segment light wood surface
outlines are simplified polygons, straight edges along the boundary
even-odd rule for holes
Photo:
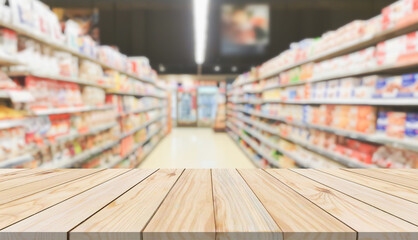
[[[11,202],[15,200],[53,187],[76,179],[99,171],[100,170],[94,169],[79,169],[81,170],[72,171],[58,172],[54,172],[50,175],[49,173],[42,172],[39,181],[35,180],[24,185],[19,185],[18,187],[10,188],[6,190],[0,192],[0,204],[5,204],[3,203]],[[49,176],[48,178],[44,178],[45,176]]]
[[[0,232],[0,238],[9,239],[54,239],[58,240],[63,239],[67,239],[67,232],[69,231],[124,193],[133,187],[155,171],[151,169],[145,170],[132,170],[116,178],[109,182],[104,183],[99,186],[82,193],[65,201],[17,223],[1,231]]]
[[[5,204],[0,205],[0,230],[7,227],[32,215],[44,210],[74,196],[94,187],[119,175],[128,171],[129,170],[104,170],[58,186],[16,200]]]
[[[400,175],[399,171],[387,171],[371,170],[373,171],[363,171],[366,169],[348,169],[348,171],[360,174],[385,181],[402,185],[408,187],[416,189],[418,189],[418,176],[414,175],[410,176],[406,175],[408,173],[406,172]],[[414,181],[411,180],[416,180]]]
[[[387,239],[407,239],[411,237],[411,233],[418,232],[418,227],[404,221],[396,217],[367,204],[310,179],[290,170],[279,171],[273,170],[266,170],[279,180],[315,204],[343,222],[359,233],[358,240],[372,239],[376,240]]]
[[[262,170],[239,170],[242,176],[260,200],[284,233],[284,239],[346,239],[355,240],[356,236],[355,232],[335,218],[295,192],[291,189],[267,173]]]
[[[4,171],[4,173],[0,175],[0,182],[2,181],[6,181],[15,178],[30,175],[36,173],[35,171],[26,171],[26,169],[9,169],[12,170],[19,170],[17,171],[7,171],[9,172]],[[10,170],[8,169],[0,169],[3,170]],[[45,169],[41,171],[46,171]]]
[[[0,169],[0,179],[5,175],[11,173],[15,173],[20,172],[26,170],[24,169]]]
[[[247,240],[256,239],[265,240],[282,239],[282,233],[280,229],[249,187],[245,183],[239,174],[235,169],[212,169],[213,191],[217,239],[222,239]]]
[[[179,180],[160,207],[143,232],[143,236],[145,240],[152,239],[170,239],[194,239],[203,240],[215,238],[215,219],[214,214],[212,193],[211,174],[210,170],[185,170]]]
[[[140,239],[141,233],[164,199],[183,171],[182,169],[174,170],[167,170],[160,170],[151,176],[108,205],[79,226],[70,232],[70,239],[87,239],[85,240],[94,239],[122,240],[125,239]]]
[[[418,204],[396,197],[392,195],[351,182],[319,171],[303,170],[293,170],[300,174],[311,179],[345,194],[384,211],[398,217],[410,222],[418,226],[418,214],[411,214],[411,212],[418,212]]]
[[[36,181],[40,181],[44,179],[47,179],[51,177],[60,175],[66,173],[66,171],[61,169],[50,170],[46,170],[37,169],[33,170],[36,173],[32,174],[27,174],[29,171],[25,174],[25,172],[22,172],[22,174],[18,174],[8,175],[11,177],[8,179],[0,182],[0,191],[6,190],[12,188]]]
[[[418,203],[418,190],[403,186],[402,185],[373,178],[341,169],[336,169],[332,170],[326,169],[322,169],[322,171],[335,176],[363,185],[367,187],[381,191],[413,202]]]
[[[296,169],[287,170],[235,169],[207,169],[203,170],[165,169],[122,170],[118,169],[89,169],[4,171],[0,169],[0,176],[8,179],[0,182],[5,190],[0,191],[0,240],[7,240],[94,240],[191,239],[248,240],[252,239],[317,240],[327,239],[358,240],[392,239],[413,240],[418,239],[418,190],[413,188],[418,175],[418,170],[370,170],[362,171],[342,169],[318,170]]]

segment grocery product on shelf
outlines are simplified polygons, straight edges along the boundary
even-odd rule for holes
[[[354,21],[334,31],[323,34],[320,38],[304,40],[290,45],[289,49],[258,67],[237,77],[228,93],[229,99],[228,107],[229,111],[228,122],[234,121],[230,118],[237,118],[249,125],[243,129],[253,126],[262,134],[273,134],[279,145],[283,137],[293,143],[296,149],[294,157],[301,153],[302,165],[311,167],[314,162],[312,155],[318,155],[350,167],[379,167],[416,168],[417,138],[416,113],[418,86],[416,70],[418,62],[416,57],[418,53],[416,19],[418,12],[416,1],[410,0],[400,0],[382,10],[382,14],[367,20]],[[306,155],[309,151],[316,154]],[[264,136],[256,134],[255,138]]]
[[[0,72],[0,167],[46,167],[55,168],[78,167],[113,167],[130,156],[130,151],[141,149],[143,144],[148,144],[151,140],[156,144],[155,136],[163,137],[164,121],[165,90],[146,58],[129,58],[111,46],[99,46],[91,37],[80,34],[80,27],[75,21],[69,20],[61,25],[56,16],[48,6],[37,0],[10,0],[8,6],[0,0],[0,50],[1,64],[8,66],[7,72]]]
[[[17,52],[17,33],[12,30],[5,28],[0,28],[0,56],[14,56]]]

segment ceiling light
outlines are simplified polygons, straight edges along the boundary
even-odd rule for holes
[[[238,68],[235,66],[234,66],[231,68],[232,72],[237,72]]]
[[[217,73],[218,72],[221,70],[220,65],[219,67],[218,65],[214,67],[214,69]]]
[[[209,7],[209,0],[193,0],[194,23],[195,46],[195,62],[199,65],[204,64],[205,59],[207,32],[208,13]]]
[[[165,66],[161,64],[159,66],[159,71],[161,72],[165,72],[166,70]]]

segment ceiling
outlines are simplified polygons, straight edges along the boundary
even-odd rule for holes
[[[272,0],[266,1],[228,0],[211,0],[210,5],[207,56],[203,69],[203,74],[230,74],[243,72],[277,55],[284,50],[288,48],[290,43],[310,37],[316,37],[329,30],[335,29],[355,19],[367,19],[379,14],[381,9],[394,1],[387,0]],[[100,13],[100,36],[102,44],[117,45],[123,53],[133,56],[147,56],[155,69],[164,69],[164,74],[194,74],[198,70],[194,60],[193,19],[191,6],[192,0],[44,0],[44,2],[53,7],[76,8],[98,8]],[[233,57],[228,57],[221,54],[220,49],[220,7],[222,3],[268,3],[270,7],[270,42],[264,54]]]

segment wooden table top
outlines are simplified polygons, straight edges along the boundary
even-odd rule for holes
[[[231,239],[235,240],[264,239],[380,239],[418,239],[418,170],[385,170],[381,169],[367,170],[336,169],[328,170],[273,170],[209,169],[205,170],[177,169],[112,169],[32,170],[0,169],[0,239],[46,239],[51,240],[72,239],[121,239]]]

